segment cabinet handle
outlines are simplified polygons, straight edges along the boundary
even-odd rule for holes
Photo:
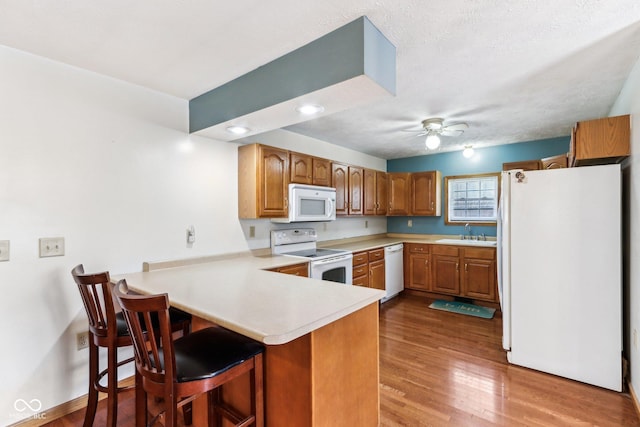
[[[434,207],[434,203],[432,200],[431,204],[431,208],[433,211]]]
[[[370,276],[374,275],[373,274],[372,270],[369,271]]]
[[[468,265],[469,264],[465,263],[465,272],[468,272]]]
[[[456,271],[459,271],[459,264],[457,261],[456,266]]]
[[[425,266],[428,266],[428,260],[425,260]]]

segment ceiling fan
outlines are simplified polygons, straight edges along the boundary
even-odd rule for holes
[[[469,127],[467,123],[461,122],[452,123],[444,125],[444,119],[440,118],[429,118],[422,121],[423,131],[418,135],[420,136],[427,135],[425,142],[427,148],[433,150],[438,148],[440,144],[440,136],[459,136]]]

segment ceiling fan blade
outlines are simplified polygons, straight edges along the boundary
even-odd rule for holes
[[[461,123],[455,123],[449,124],[443,127],[443,131],[463,131],[469,127],[467,123],[459,122]]]
[[[458,130],[446,128],[441,131],[441,134],[445,136],[458,136],[462,134],[463,134],[464,131],[462,130]]]

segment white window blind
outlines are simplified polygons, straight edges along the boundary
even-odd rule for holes
[[[497,217],[498,191],[498,176],[485,176],[483,177],[473,177],[454,179],[450,179],[448,183],[448,221],[453,222],[487,222],[496,221]]]

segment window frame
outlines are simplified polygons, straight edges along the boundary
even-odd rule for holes
[[[471,174],[467,175],[447,176],[444,179],[445,189],[444,187],[445,209],[445,217],[444,219],[445,225],[462,225],[466,224],[475,225],[497,225],[498,205],[501,188],[501,172],[492,172],[494,173]],[[461,180],[468,180],[476,178],[479,179],[486,178],[489,177],[495,177],[496,181],[496,197],[494,203],[495,218],[489,220],[483,221],[477,219],[460,219],[450,220],[449,216],[450,194],[449,190],[450,186],[450,181]]]

